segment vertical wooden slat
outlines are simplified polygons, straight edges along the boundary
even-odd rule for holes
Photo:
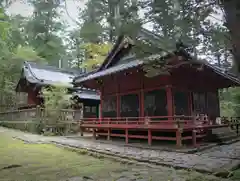
[[[180,128],[178,128],[176,132],[176,143],[177,147],[182,147],[182,129]]]
[[[128,133],[128,129],[125,129],[125,143],[128,144],[129,142]]]
[[[110,140],[110,137],[111,131],[109,127],[108,131],[107,140]]]
[[[197,134],[196,136],[197,132],[198,131],[194,130],[192,132],[192,143],[194,147],[197,147]]]
[[[150,129],[148,129],[148,145],[151,146],[152,144],[152,133]]]

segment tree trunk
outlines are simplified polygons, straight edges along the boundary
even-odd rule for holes
[[[232,46],[232,52],[234,57],[235,69],[238,72],[236,73],[240,73],[240,0],[221,0],[223,5],[224,10],[226,15],[226,26],[228,27],[231,38]]]

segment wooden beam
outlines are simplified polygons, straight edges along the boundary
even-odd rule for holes
[[[128,129],[125,129],[125,143],[128,144],[129,142],[129,136]]]
[[[152,133],[150,129],[148,129],[148,145],[151,146],[152,144]]]
[[[177,147],[182,147],[182,130],[183,129],[179,128],[178,129],[176,132],[176,143]]]

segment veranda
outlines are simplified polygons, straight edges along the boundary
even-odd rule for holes
[[[240,81],[235,77],[222,71],[206,62],[200,61],[194,61],[189,63],[189,57],[181,52],[174,53],[163,58],[168,60],[172,66],[179,65],[169,70],[169,73],[152,77],[146,77],[144,69],[144,61],[128,56],[129,49],[131,49],[131,45],[126,43],[126,39],[120,37],[113,49],[102,65],[99,70],[91,74],[77,77],[74,81],[77,86],[81,85],[100,90],[101,94],[100,115],[100,119],[85,119],[81,125],[82,129],[89,128],[93,128],[93,137],[106,135],[108,140],[111,137],[124,137],[127,144],[130,138],[147,139],[150,146],[153,140],[163,140],[176,141],[176,146],[181,146],[183,141],[188,140],[192,140],[192,145],[197,146],[197,140],[203,140],[211,135],[211,130],[215,128],[228,126],[227,124],[215,122],[220,115],[218,90],[224,88],[240,85]]]

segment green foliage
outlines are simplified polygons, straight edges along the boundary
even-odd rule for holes
[[[65,50],[62,39],[57,34],[63,31],[64,27],[62,23],[59,19],[58,7],[60,6],[60,1],[55,1],[35,0],[30,1],[34,9],[34,13],[25,26],[25,30],[28,35],[27,40],[31,46],[35,49],[39,56],[45,59],[52,65],[58,65],[58,62],[64,54]]]
[[[68,179],[79,177],[79,181],[84,177],[92,177],[97,174],[96,181],[100,176],[104,180],[109,180],[109,172],[121,172],[123,165],[119,163],[108,160],[94,158],[85,154],[84,155],[59,147],[49,144],[27,144],[19,140],[11,138],[17,135],[11,135],[11,133],[0,133],[0,153],[1,161],[0,165],[1,173],[1,179],[4,180],[30,181],[37,180],[51,181],[56,180],[70,180]],[[2,168],[8,166],[17,164],[21,167],[10,169],[6,169],[2,170]],[[13,169],[17,169],[13,173]]]
[[[84,42],[89,42],[93,43],[107,41],[111,42],[115,40],[118,35],[124,33],[130,34],[141,26],[141,21],[137,13],[138,10],[141,4],[136,1],[128,0],[117,1],[119,0],[104,1],[100,0],[89,0],[86,4],[86,8],[79,12],[79,19],[83,21],[80,31],[81,32],[80,36]]]
[[[231,178],[233,181],[237,181],[240,180],[240,169],[238,169],[233,172],[233,177]]]
[[[59,116],[59,112],[63,109],[69,106],[71,102],[70,101],[68,96],[67,95],[67,88],[63,85],[56,85],[54,86],[45,88],[42,90],[42,94],[44,98],[44,103],[45,109],[49,115],[55,118]]]
[[[89,70],[91,70],[102,64],[105,59],[110,50],[111,50],[112,46],[111,44],[101,44],[88,43],[81,45],[81,49],[83,49],[84,50],[86,59],[83,65],[81,66],[85,67]]]
[[[59,9],[64,1],[29,0],[28,3],[33,6],[34,12],[32,16],[25,18],[19,15],[15,16],[7,16],[5,12],[6,8],[14,2],[10,0],[0,0],[0,62],[0,91],[1,103],[8,104],[14,103],[15,87],[20,74],[20,68],[24,60],[46,62],[53,65],[58,65],[58,60],[63,60],[65,66],[71,65],[78,68],[80,63],[84,62],[80,67],[85,67],[90,70],[96,65],[101,64],[118,35],[123,33],[129,35],[134,39],[136,33],[140,26],[151,28],[158,35],[161,40],[151,44],[147,41],[136,41],[137,46],[136,51],[140,52],[141,58],[147,55],[163,53],[170,51],[175,48],[175,44],[178,39],[181,39],[183,43],[197,48],[196,53],[202,54],[206,57],[210,57],[213,62],[225,67],[230,65],[232,58],[229,48],[230,47],[229,36],[227,29],[222,23],[210,20],[220,9],[215,0],[174,0],[170,1],[134,0],[113,0],[109,1],[97,0],[87,0],[86,7],[79,11],[78,27],[72,32],[66,32],[66,27],[60,19]],[[224,115],[236,114],[238,112],[239,96],[231,93],[232,96],[225,98],[221,103]],[[165,65],[157,67],[155,64],[150,64],[144,68],[151,77],[166,72],[163,68]],[[160,58],[159,60],[160,64],[164,64]],[[147,26],[146,22],[151,22]],[[147,61],[152,62],[149,58]],[[61,36],[63,34],[67,36]]]
[[[23,61],[28,61],[49,62],[56,65],[64,52],[64,47],[61,39],[56,34],[61,31],[63,27],[61,23],[56,20],[59,17],[57,13],[57,8],[59,4],[57,1],[42,1],[32,0],[28,2],[30,2],[34,7],[35,12],[33,16],[29,18],[25,18],[19,15],[10,17],[6,15],[5,10],[13,1],[0,1],[1,6],[0,11],[0,62],[1,60],[0,69],[0,104],[14,104],[16,100],[15,88],[20,76]]]
[[[49,126],[53,126],[53,129],[51,128],[49,133],[47,129],[45,131],[45,134],[63,134],[64,130],[66,129],[66,125],[60,122],[61,121],[66,121],[65,116],[67,115],[62,115],[62,109],[64,109],[68,108],[71,104],[71,102],[69,96],[67,96],[67,88],[63,85],[62,85],[58,84],[60,85],[55,85],[51,87],[44,88],[42,91],[42,95],[44,99],[44,107],[45,115],[47,118],[47,120],[45,120],[44,124],[46,128]]]
[[[18,59],[20,59],[24,61],[35,61],[42,62],[46,61],[45,59],[40,57],[41,56],[38,56],[37,52],[33,50],[33,48],[28,46],[22,47],[23,46],[18,46],[14,55],[13,54],[13,58]]]
[[[12,123],[10,122],[0,123],[0,126],[4,127],[9,128],[20,130],[26,132],[28,132],[36,134],[40,134],[42,133],[44,128],[44,124],[36,121],[39,121],[37,120],[31,120],[34,122],[30,123]],[[30,121],[29,119],[28,121]]]
[[[80,31],[80,36],[83,37],[84,40],[88,42],[97,42],[99,40],[100,36],[103,31],[103,30],[102,26],[98,23],[89,22],[85,22],[82,27]]]
[[[224,89],[220,94],[220,99],[221,115],[223,116],[232,117],[230,116],[235,116],[239,117],[240,115],[240,89],[238,88],[230,88],[228,89]]]
[[[0,41],[0,62],[1,60],[0,67],[0,103],[3,104],[14,104],[15,102],[15,92],[16,80],[19,78],[20,72],[21,61],[18,61],[14,58],[17,58],[17,55],[15,55],[15,47],[18,43],[12,43],[13,31],[13,25],[12,25],[9,17],[5,14],[4,9],[0,9],[2,22],[1,20],[0,25],[0,30],[1,34]]]

